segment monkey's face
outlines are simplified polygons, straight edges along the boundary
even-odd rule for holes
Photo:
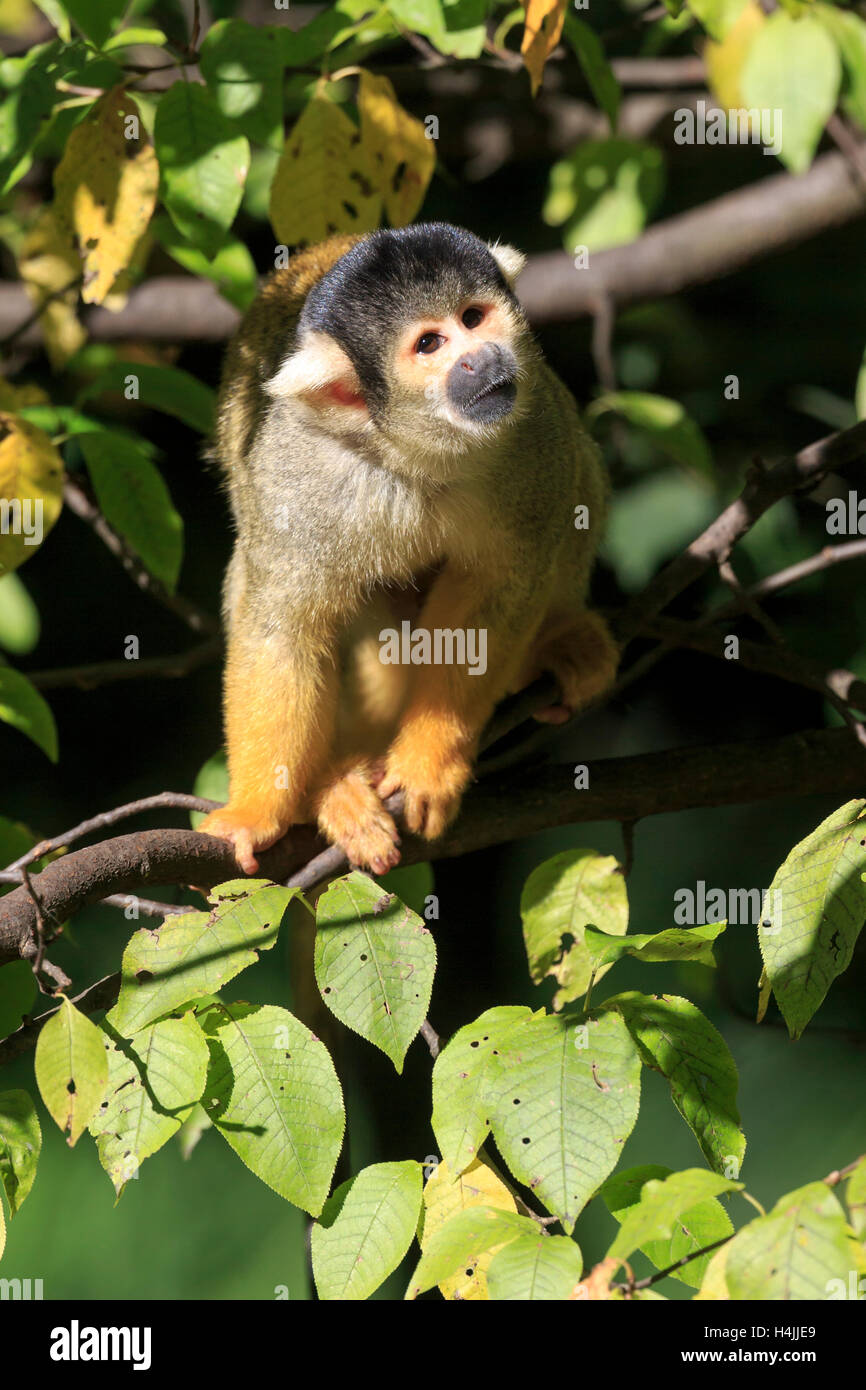
[[[417,413],[419,420],[435,418],[461,432],[486,434],[512,413],[517,395],[520,366],[515,349],[515,326],[509,304],[496,299],[478,297],[460,306],[450,315],[429,314],[408,324],[399,336],[394,354],[392,396],[395,414]]]
[[[349,437],[364,434],[379,438],[393,461],[413,471],[437,471],[439,458],[447,472],[447,459],[465,454],[476,443],[486,443],[511,424],[520,407],[520,385],[532,348],[528,327],[510,287],[524,259],[509,247],[490,247],[469,233],[445,224],[424,224],[364,237],[310,291],[299,320],[297,347],[266,387],[273,396],[294,396],[328,433]]]

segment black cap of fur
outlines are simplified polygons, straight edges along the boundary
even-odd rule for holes
[[[325,332],[339,343],[352,361],[373,412],[387,401],[387,384],[383,366],[384,348],[407,321],[426,316],[436,317],[451,314],[469,298],[493,295],[518,303],[486,243],[467,231],[446,223],[421,223],[402,228],[377,230],[346,253],[309,292],[299,320],[299,328]]]

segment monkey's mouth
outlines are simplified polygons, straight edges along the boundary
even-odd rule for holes
[[[503,376],[489,382],[466,401],[463,406],[464,413],[471,419],[486,422],[501,418],[511,412],[517,392],[516,381],[511,377]]]

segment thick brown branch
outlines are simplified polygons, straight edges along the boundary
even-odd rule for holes
[[[866,783],[866,752],[852,744],[848,730],[820,730],[774,739],[668,751],[591,763],[589,788],[575,791],[571,767],[555,766],[523,772],[519,784],[491,779],[472,789],[456,824],[438,841],[431,844],[404,836],[403,863],[456,856],[557,826],[609,819],[633,822],[654,814],[814,793],[831,793],[841,798],[863,793]],[[226,843],[193,831],[164,829],[117,837],[64,856],[33,878],[45,917],[61,920],[113,893],[134,893],[146,884],[196,884],[206,887],[242,875]],[[36,930],[35,906],[23,887],[0,899],[0,965],[32,948]],[[260,859],[262,874],[282,881],[326,848],[311,827],[300,827]]]
[[[845,155],[834,152],[819,157],[804,175],[775,174],[654,226],[632,244],[593,254],[590,267],[577,271],[565,251],[531,256],[519,282],[519,294],[533,323],[568,322],[589,314],[605,295],[618,307],[648,298],[659,298],[717,278],[863,214],[866,202]],[[124,309],[117,313],[98,307],[85,312],[85,323],[93,341],[113,341],[134,338],[168,341],[221,341],[234,331],[239,317],[210,281],[171,276],[153,278],[133,290]],[[21,285],[0,285],[0,336],[16,329],[32,310]],[[25,344],[39,340],[35,324],[20,338]]]

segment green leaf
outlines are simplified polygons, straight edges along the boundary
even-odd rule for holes
[[[208,1046],[198,1024],[191,1015],[160,1021],[141,1030],[131,1042],[115,1032],[113,1010],[102,1023],[108,1066],[108,1086],[105,1098],[88,1128],[96,1139],[99,1160],[120,1196],[128,1180],[135,1178],[144,1159],[157,1151],[177,1132],[204,1091],[209,1059]]]
[[[666,471],[648,477],[629,487],[619,490],[612,499],[602,551],[615,567],[619,581],[627,591],[633,592],[644,586],[661,563],[689,543],[715,516],[717,508],[713,493],[703,480],[671,471]]]
[[[70,1147],[74,1145],[87,1126],[102,1101],[108,1081],[108,1067],[102,1033],[87,1017],[76,1009],[66,997],[62,997],[59,1009],[49,1017],[40,1030],[35,1052],[35,1076],[43,1101],[52,1117],[66,1136]]]
[[[219,20],[210,28],[201,46],[200,69],[223,115],[236,124],[238,129],[255,141],[276,146],[282,143],[283,121],[282,79],[284,60],[279,30],[274,26],[257,27],[240,19]]]
[[[486,1274],[489,1298],[494,1301],[564,1301],[570,1298],[581,1278],[583,1263],[580,1248],[567,1236],[549,1236],[537,1230],[519,1236],[494,1255]]]
[[[335,1169],[342,1142],[345,1119],[341,1089],[331,1058],[323,1043],[286,1010],[277,1007],[234,1004],[209,1014],[203,1022],[212,1055],[204,1105],[213,1123],[248,1168],[283,1197],[315,1217],[321,1211]]]
[[[862,1238],[866,1235],[866,1156],[859,1161],[853,1173],[849,1177],[846,1187],[846,1201],[848,1208],[851,1225],[857,1235]]]
[[[433,1102],[432,1125],[442,1156],[452,1174],[456,1176],[472,1162],[486,1139],[489,1127],[490,1089],[496,1067],[496,1055],[516,1026],[532,1017],[531,1010],[524,1006],[498,1006],[484,1012],[476,1021],[462,1028],[452,1036],[437,1058],[433,1068]]]
[[[792,173],[802,173],[809,167],[827,121],[835,109],[841,80],[841,64],[836,46],[822,24],[808,16],[797,19],[777,9],[753,36],[741,73],[741,87],[744,107],[782,112],[780,159]]]
[[[388,10],[399,25],[428,39],[442,53],[463,59],[479,58],[486,38],[484,23],[488,7],[486,0],[388,0]]]
[[[742,1190],[742,1184],[703,1169],[688,1169],[673,1174],[663,1180],[649,1179],[641,1187],[640,1199],[625,1212],[619,1232],[608,1252],[608,1256],[625,1260],[636,1250],[653,1241],[668,1239],[672,1236],[675,1222],[690,1210],[723,1192]]]
[[[520,906],[525,944],[531,978],[538,985],[549,975],[556,979],[560,987],[552,1005],[558,1011],[565,1003],[584,996],[593,972],[593,960],[585,944],[584,931],[589,924],[599,925],[606,934],[621,935],[628,929],[628,899],[621,867],[615,857],[602,855],[591,849],[572,849],[559,854],[535,868],[524,885]]]
[[[326,1004],[338,1019],[386,1053],[400,1073],[408,1047],[427,1015],[435,970],[436,954],[433,937],[417,915],[364,874],[356,871],[332,883],[318,903],[315,954],[315,977]]]
[[[866,801],[857,800],[841,806],[793,849],[774,877],[767,894],[758,935],[765,967],[776,999],[792,1037],[798,1038],[826,996],[831,983],[847,968],[866,916],[866,887],[862,878],[866,869]]]
[[[688,7],[697,18],[711,38],[721,41],[737,21],[745,6],[747,0],[688,0]]]
[[[610,1012],[579,1025],[574,1017],[548,1017],[526,1021],[507,1038],[497,1060],[495,1101],[490,1115],[494,1139],[511,1172],[560,1220],[569,1234],[583,1206],[616,1165],[637,1117],[640,1092],[640,1058],[623,1019]]]
[[[166,484],[144,449],[112,431],[78,435],[78,442],[83,452],[101,511],[112,526],[116,528],[139,556],[148,570],[172,592],[175,588],[181,565],[183,552],[183,522],[173,505]]]
[[[58,760],[58,739],[56,725],[50,708],[40,693],[23,674],[7,666],[0,666],[0,720],[21,731],[34,742],[53,763]]]
[[[211,257],[217,252],[239,208],[249,164],[249,145],[245,137],[236,134],[235,127],[223,114],[212,96],[202,84],[181,81],[175,83],[160,99],[155,122],[154,141],[162,177],[164,203],[177,228],[193,244]]]
[[[589,420],[607,411],[612,411],[622,416],[637,430],[647,436],[654,447],[662,454],[685,467],[707,476],[713,475],[713,459],[707,440],[698,425],[688,416],[680,402],[655,394],[636,391],[608,392],[593,402],[586,413]]]
[[[221,749],[203,764],[196,776],[193,788],[193,794],[200,797],[225,803],[228,799],[228,771],[225,750]],[[190,824],[196,830],[205,817],[205,813],[197,812],[190,812]]]
[[[570,254],[582,245],[593,251],[628,243],[638,237],[661,198],[664,184],[663,160],[660,151],[648,143],[612,137],[606,140],[582,142],[572,154],[551,166],[548,194],[542,212],[543,219],[550,225],[566,225],[563,242]]]
[[[13,571],[0,578],[0,646],[15,655],[27,654],[38,644],[40,633],[40,622],[39,611],[17,573]]]
[[[38,46],[22,57],[4,59],[0,64],[0,84],[3,90],[3,98],[0,102],[0,193],[6,192],[26,171],[29,165],[23,158],[32,145],[42,121],[52,110],[55,97],[54,81],[49,71],[56,62],[59,46],[56,41]]]
[[[70,20],[65,12],[65,7],[61,0],[34,0],[34,2],[58,32],[60,38],[68,44],[71,38]]]
[[[117,359],[91,382],[79,398],[79,405],[108,391],[121,393],[126,399],[139,400],[145,404],[172,416],[203,434],[210,434],[214,426],[216,398],[213,390],[188,372],[175,367]]]
[[[842,95],[843,107],[866,130],[866,23],[859,14],[827,4],[814,4],[809,13],[824,25],[836,43],[843,67],[844,80]]]
[[[112,36],[103,46],[103,51],[110,52],[132,46],[146,46],[163,47],[168,41],[163,31],[157,28],[145,27],[129,27]]]
[[[312,1265],[319,1300],[357,1301],[367,1299],[398,1266],[408,1250],[416,1231],[422,1201],[422,1175],[420,1165],[414,1161],[373,1164],[342,1185],[326,1203],[320,1220],[313,1226],[311,1240]]]
[[[564,32],[576,55],[596,102],[607,115],[612,130],[615,130],[622,92],[608,61],[601,41],[589,24],[569,12],[565,16]],[[739,0],[742,5],[746,0]]]
[[[0,967],[0,1039],[4,1038],[16,1030],[22,1024],[24,1016],[30,1011],[36,992],[36,981],[29,961],[18,960],[9,962]],[[13,891],[10,886],[3,891]],[[10,861],[4,857],[4,862]]]
[[[216,993],[224,983],[258,960],[258,952],[272,948],[290,902],[299,890],[281,887],[263,879],[245,879],[228,882],[212,890],[208,899],[213,905],[209,913],[193,911],[169,916],[159,929],[143,928],[132,936],[123,955],[121,990],[112,1015],[113,1026],[128,1036],[201,995]]]
[[[121,19],[128,7],[128,0],[63,0],[63,7],[78,29],[100,49],[103,45],[117,22]]]
[[[537,1235],[538,1225],[530,1218],[492,1207],[476,1206],[460,1211],[433,1232],[425,1244],[420,1260],[411,1278],[406,1295],[407,1300],[415,1299],[419,1294],[445,1281],[460,1268],[474,1262],[478,1257],[523,1235]]]
[[[41,1129],[33,1100],[26,1091],[18,1089],[0,1092],[0,1183],[8,1201],[11,1216],[15,1215],[33,1186],[42,1140]]]
[[[249,306],[257,293],[259,278],[255,263],[246,245],[237,238],[228,237],[211,260],[198,248],[188,245],[168,216],[159,216],[151,225],[158,241],[177,263],[192,274],[212,280],[225,299],[243,311]],[[267,216],[264,210],[261,217]]]
[[[433,870],[430,863],[421,863],[398,866],[378,878],[382,891],[394,894],[420,916],[425,918],[428,911],[433,909],[432,920],[437,920],[436,910],[433,905],[428,903],[428,898],[434,895],[435,886]]]
[[[729,1170],[739,1172],[746,1146],[736,1102],[738,1075],[732,1055],[719,1032],[692,1002],[672,995],[649,996],[632,991],[605,1001],[604,1008],[614,1008],[622,1015],[645,1064],[660,1072],[670,1084],[672,1100],[695,1135],[707,1161],[714,1170],[727,1174]]]
[[[673,1225],[671,1237],[647,1241],[639,1247],[659,1270],[666,1268],[687,1256],[733,1234],[733,1224],[720,1202],[711,1197],[680,1213]],[[599,1194],[617,1221],[621,1223],[640,1200],[642,1190],[649,1180],[663,1180],[671,1176],[671,1170],[662,1166],[649,1164],[626,1170],[609,1178],[601,1188]],[[712,1255],[708,1253],[689,1262],[669,1276],[694,1288],[700,1288]]]
[[[766,1216],[756,1218],[736,1234],[729,1245],[725,1262],[725,1278],[731,1300],[826,1300],[831,1279],[841,1279],[847,1288],[849,1272],[857,1269],[860,1261],[855,1241],[851,1237],[844,1212],[834,1193],[823,1182],[812,1182],[782,1197]]]
[[[690,960],[713,968],[716,964],[711,944],[725,929],[725,923],[713,923],[690,928],[674,928],[651,934],[612,937],[589,926],[585,932],[585,944],[592,966],[602,973],[601,967],[607,966],[627,954],[645,962],[663,962],[677,960]]]

